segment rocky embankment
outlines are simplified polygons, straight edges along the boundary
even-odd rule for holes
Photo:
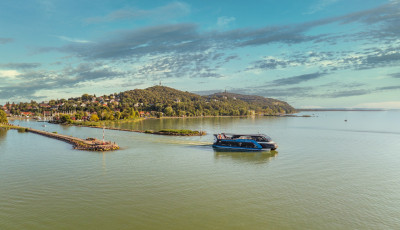
[[[27,131],[52,138],[64,141],[73,145],[75,149],[81,150],[94,151],[107,151],[118,150],[119,146],[115,143],[98,140],[94,138],[87,138],[86,140],[70,136],[38,130],[29,128]]]
[[[93,138],[82,139],[75,137],[59,134],[54,132],[50,132],[29,128],[13,125],[14,124],[1,124],[0,127],[8,129],[15,129],[22,132],[30,132],[41,135],[51,138],[57,139],[71,144],[74,146],[74,149],[90,151],[107,151],[118,150],[119,146],[114,142],[108,141],[104,141]]]

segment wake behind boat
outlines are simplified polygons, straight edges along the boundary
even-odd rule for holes
[[[259,151],[276,150],[278,146],[269,136],[262,134],[237,134],[221,133],[219,134],[214,134],[214,142],[212,146],[217,149],[221,149],[247,151]]]

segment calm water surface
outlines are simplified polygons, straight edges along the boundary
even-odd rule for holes
[[[123,149],[118,151],[103,153],[73,150],[70,144],[30,133],[19,133],[14,130],[5,131],[0,129],[0,229],[400,229],[400,111],[381,111],[377,112],[320,112],[309,118],[291,117],[174,119],[148,120],[142,122],[113,124],[117,127],[137,129],[183,128],[208,131],[209,135],[201,137],[170,137],[106,130],[106,139],[116,141]],[[210,145],[212,141],[212,134],[220,131],[247,133],[268,133],[279,145],[278,152],[256,153],[242,153],[214,152]],[[102,129],[60,126],[29,121],[15,121],[14,123],[83,138],[93,137],[102,138]]]

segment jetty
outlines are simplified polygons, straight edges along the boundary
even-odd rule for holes
[[[35,129],[17,126],[10,124],[6,124],[5,128],[16,129],[20,131],[30,132],[59,140],[69,143],[73,145],[74,149],[80,150],[93,151],[108,151],[117,150],[120,148],[119,147],[115,142],[99,140],[94,138],[81,139],[76,137],[69,136],[52,132],[43,131]]]

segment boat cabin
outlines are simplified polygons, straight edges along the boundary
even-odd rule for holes
[[[244,139],[253,140],[259,142],[268,142],[273,140],[268,136],[263,134],[234,134],[226,133],[222,133],[217,135],[217,139],[233,139],[231,140],[238,139]]]

